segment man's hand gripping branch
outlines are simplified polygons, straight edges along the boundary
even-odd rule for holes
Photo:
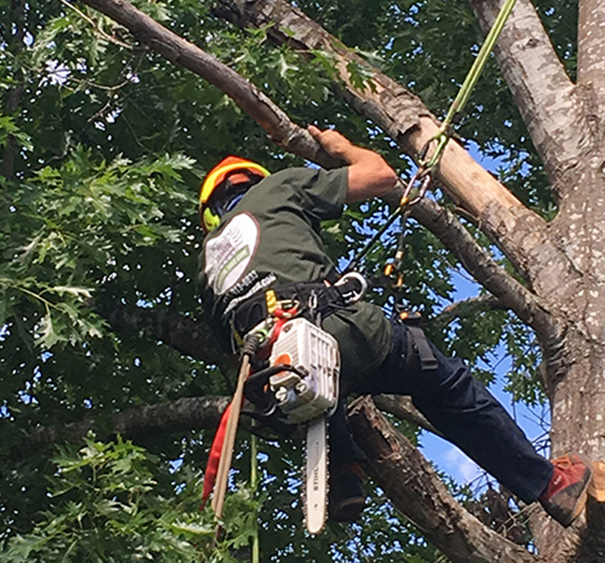
[[[377,153],[371,150],[356,146],[340,133],[334,130],[328,129],[323,131],[313,125],[308,125],[308,131],[313,137],[324,149],[329,155],[347,162],[348,168],[348,181],[347,202],[359,201],[375,197],[383,196],[393,189],[398,178],[395,172],[385,160]]]

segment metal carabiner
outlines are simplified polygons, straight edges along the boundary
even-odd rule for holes
[[[363,275],[358,272],[353,271],[345,274],[333,285],[337,287],[344,285],[348,281],[353,280],[359,284],[359,290],[352,289],[351,291],[347,292],[346,296],[343,296],[347,305],[350,304],[355,303],[361,299],[367,291],[368,285],[367,281]]]
[[[410,207],[418,203],[425,195],[431,180],[430,172],[423,167],[419,167],[406,186],[402,195],[399,206],[401,211],[406,207]],[[418,193],[414,198],[410,199],[410,195],[420,181],[420,186],[418,189]]]
[[[426,171],[426,173],[430,173],[439,162],[447,144],[450,138],[447,125],[443,124],[439,131],[425,143],[418,156],[418,166]],[[427,158],[428,150],[432,143],[436,143],[435,149],[429,159]]]

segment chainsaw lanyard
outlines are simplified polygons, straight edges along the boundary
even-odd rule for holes
[[[382,226],[351,261],[345,269],[345,273],[358,269],[361,261],[397,218],[401,216],[401,222],[398,246],[393,261],[388,263],[385,268],[385,275],[389,277],[394,274],[398,275],[395,287],[400,288],[403,284],[403,278],[400,271],[405,250],[404,243],[406,222],[414,206],[424,197],[430,185],[432,172],[438,165],[448,142],[450,138],[451,126],[457,115],[462,112],[483,70],[499,36],[517,0],[505,0],[484,42],[455,99],[452,103],[437,133],[429,139],[421,150],[417,159],[418,167],[415,173],[405,187],[397,209],[393,211]],[[434,145],[433,152],[429,155],[429,149]],[[399,179],[397,185],[402,186],[403,182]]]

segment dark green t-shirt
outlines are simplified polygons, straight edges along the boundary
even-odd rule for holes
[[[320,236],[320,221],[340,217],[347,190],[347,168],[328,171],[303,168],[293,168],[276,173],[266,178],[249,190],[235,208],[222,219],[221,225],[206,238],[200,261],[204,306],[212,310],[212,323],[224,323],[231,312],[247,299],[271,286],[287,283],[336,279],[335,266],[324,251]],[[377,366],[386,357],[391,339],[391,328],[381,309],[368,303],[361,302],[344,310],[336,312],[324,320],[323,327],[337,338],[340,346],[344,379],[359,377]]]

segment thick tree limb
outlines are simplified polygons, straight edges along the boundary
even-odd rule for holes
[[[13,450],[12,455],[16,457],[22,457],[40,449],[43,449],[59,441],[76,442],[83,438],[89,430],[94,430],[101,439],[118,433],[130,439],[143,440],[158,435],[206,429],[213,429],[217,427],[221,416],[230,401],[229,397],[207,397],[188,397],[156,404],[136,407],[114,414],[97,414],[72,424],[68,424],[60,428],[50,427],[42,427],[27,434]]]
[[[369,459],[364,468],[393,502],[396,508],[414,523],[432,543],[439,547],[451,561],[463,563],[492,563],[500,561],[537,562],[538,558],[482,524],[462,508],[450,495],[430,464],[412,444],[391,426],[376,408],[369,397],[364,397],[355,403],[349,413],[352,430],[358,442],[363,448]]]
[[[501,35],[495,50],[499,65],[515,99],[555,190],[560,195],[565,186],[565,171],[576,167],[587,146],[586,132],[588,127],[575,86],[567,75],[556,53],[535,9],[530,0],[517,0],[516,5]],[[502,0],[469,0],[484,30],[489,30],[501,5]]]
[[[478,282],[499,299],[501,306],[512,310],[533,328],[540,339],[546,355],[553,354],[560,348],[563,329],[557,325],[548,308],[546,303],[505,272],[505,270],[492,259],[488,252],[479,246],[467,230],[450,211],[439,206],[431,200],[426,199],[414,208],[413,216],[436,235],[453,254],[458,257],[465,268]]]
[[[117,434],[136,440],[144,440],[156,436],[202,430],[213,430],[218,426],[221,416],[231,399],[223,396],[205,396],[201,397],[189,397],[148,405],[138,406],[116,413],[96,413],[77,422],[59,427],[41,427],[29,433],[14,450],[14,455],[19,458],[33,451],[43,449],[59,441],[76,442],[82,439],[88,431],[95,430],[98,437],[102,438]],[[415,408],[408,397],[381,395],[374,398],[378,407],[402,420],[415,424],[441,437],[441,434]],[[249,417],[242,417],[242,427],[250,432],[251,426]]]
[[[86,4],[107,15],[125,27],[140,41],[153,49],[175,64],[193,71],[228,95],[269,134],[273,141],[288,151],[328,167],[333,167],[339,163],[328,156],[306,131],[293,125],[285,113],[255,86],[217,59],[169,30],[124,0],[81,0]]]
[[[371,119],[388,133],[409,154],[416,155],[437,130],[437,120],[418,98],[346,48],[341,42],[296,8],[284,0],[221,0],[219,14],[242,26],[249,25],[258,27],[269,25],[267,32],[276,43],[287,43],[301,51],[321,50],[333,57],[335,67],[345,86],[346,99],[357,111]],[[492,240],[496,241],[521,274],[531,283],[543,274],[542,264],[536,257],[548,254],[551,263],[566,265],[567,261],[563,252],[549,239],[546,222],[528,209],[491,175],[485,170],[456,142],[449,141],[438,170],[438,176],[448,194],[476,220],[480,227]],[[352,64],[362,66],[372,74],[371,84],[362,91],[351,85],[348,67]]]
[[[205,323],[182,315],[177,312],[165,309],[117,307],[109,312],[103,314],[113,330],[117,332],[129,331],[137,333],[152,341],[161,341],[181,353],[208,364],[220,366],[225,373],[235,369],[235,360],[232,355],[222,352],[222,345],[217,341],[215,333]]]

